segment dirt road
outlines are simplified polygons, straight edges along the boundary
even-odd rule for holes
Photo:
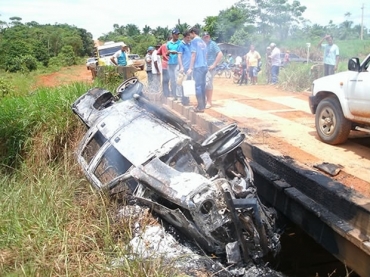
[[[206,113],[219,118],[227,117],[228,120],[236,122],[247,130],[248,140],[259,147],[267,148],[279,155],[287,156],[309,168],[315,170],[314,165],[326,162],[343,167],[338,175],[332,178],[369,197],[370,195],[370,137],[358,132],[352,132],[348,141],[344,144],[337,146],[328,145],[320,141],[315,130],[315,120],[309,109],[308,100],[309,92],[285,92],[275,87],[266,85],[244,86],[233,84],[232,80],[216,76],[213,107]]]
[[[313,165],[325,162],[334,164],[342,167],[340,172],[334,179],[370,198],[370,138],[358,132],[352,132],[347,143],[339,146],[332,146],[321,142],[316,134],[314,123],[314,116],[310,112],[308,104],[308,92],[286,92],[272,86],[263,85],[247,86],[239,86],[233,83],[231,79],[215,76],[215,84],[213,108],[205,110],[207,114],[223,121],[237,122],[240,127],[244,129],[250,142],[275,154],[289,157],[312,170],[316,170]],[[80,81],[91,82],[91,73],[83,66],[77,66],[64,69],[56,73],[41,76],[39,85],[52,86],[73,81]],[[140,71],[139,75],[142,79],[146,72]],[[191,99],[191,103],[195,103],[195,99]]]

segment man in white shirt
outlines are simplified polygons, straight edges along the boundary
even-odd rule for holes
[[[275,43],[271,43],[270,45],[271,51],[271,53],[269,57],[271,60],[271,84],[275,85],[276,84],[278,83],[278,79],[279,71],[281,65],[280,50],[281,49],[277,48]]]
[[[151,58],[152,66],[152,84],[150,88],[149,86],[149,90],[150,92],[159,93],[161,90],[161,75],[162,71],[161,60],[157,53],[159,48],[161,45],[162,44],[157,44],[155,48],[155,50],[153,50]]]

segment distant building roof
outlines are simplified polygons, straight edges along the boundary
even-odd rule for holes
[[[218,45],[223,53],[226,54],[238,55],[242,55],[249,51],[247,47],[245,47],[229,43],[218,43]]]

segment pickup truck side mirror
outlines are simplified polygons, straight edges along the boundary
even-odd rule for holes
[[[360,69],[360,65],[359,58],[355,57],[350,59],[349,58],[348,65],[348,70],[351,71],[359,71]]]

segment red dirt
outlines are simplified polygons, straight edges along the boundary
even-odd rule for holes
[[[215,83],[213,107],[206,110],[206,114],[210,115],[222,121],[237,122],[239,127],[247,129],[247,138],[250,142],[275,154],[289,157],[298,163],[312,170],[317,170],[312,166],[318,163],[327,162],[343,166],[342,170],[333,179],[357,191],[366,197],[370,197],[370,176],[368,172],[370,168],[370,138],[362,138],[362,134],[352,133],[348,142],[339,146],[333,146],[320,142],[317,136],[314,125],[314,115],[310,114],[307,98],[309,93],[305,92],[296,93],[283,91],[275,87],[266,85],[244,86],[239,86],[233,83],[231,79],[215,76]],[[92,82],[92,76],[85,66],[76,66],[62,69],[58,72],[41,76],[37,84],[39,86],[56,86],[77,81]],[[138,71],[139,79],[144,79],[146,75],[144,71]],[[195,103],[195,99],[191,99],[191,103]]]
[[[36,87],[53,87],[61,85],[75,82],[80,81],[88,82],[92,82],[92,76],[91,71],[87,69],[85,65],[80,65],[78,66],[74,66],[62,68],[60,71],[48,74],[42,75],[39,78],[36,84]]]

